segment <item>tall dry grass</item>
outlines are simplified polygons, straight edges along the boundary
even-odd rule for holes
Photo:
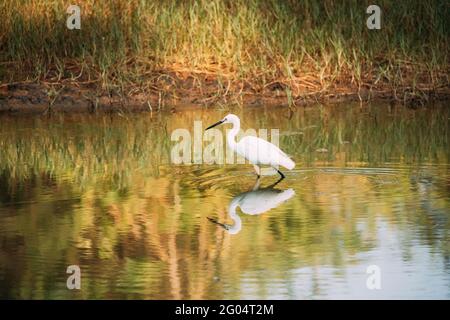
[[[92,83],[98,87],[124,90],[128,93],[153,90],[161,91],[175,89],[183,79],[190,79],[189,87],[203,93],[202,88],[208,80],[212,80],[219,96],[233,93],[274,91],[295,98],[299,96],[318,92],[339,93],[365,89],[382,92],[408,92],[414,96],[431,91],[448,90],[449,13],[447,1],[393,1],[381,0],[376,3],[382,8],[382,30],[368,30],[366,25],[368,1],[314,1],[310,0],[298,1],[221,0],[189,1],[88,0],[81,3],[81,30],[67,30],[66,25],[68,1],[58,0],[8,0],[0,3],[0,82],[5,83],[25,81]]]

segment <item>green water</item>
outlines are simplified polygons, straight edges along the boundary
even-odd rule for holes
[[[202,121],[203,128],[219,120],[230,111],[222,108],[178,110],[175,114],[170,112],[95,116],[81,115],[42,117],[0,117],[0,298],[26,299],[113,299],[219,299],[450,298],[450,185],[449,110],[444,104],[415,109],[383,105],[340,105],[327,107],[313,106],[290,111],[285,108],[249,108],[232,110],[240,117],[243,129],[279,129],[279,146],[294,159],[297,165],[293,171],[283,170],[287,178],[270,188],[279,178],[267,171],[255,188],[256,178],[251,164],[172,164],[171,153],[176,143],[170,139],[175,129],[186,129],[195,141],[194,121]],[[278,196],[286,198],[258,216],[247,214],[250,199],[257,197],[259,205]],[[81,272],[81,290],[69,290],[66,286],[68,265],[79,265]],[[379,268],[380,289],[369,289],[367,268],[374,265]],[[240,203],[235,216],[229,210],[232,203]],[[204,141],[200,153],[209,143]]]

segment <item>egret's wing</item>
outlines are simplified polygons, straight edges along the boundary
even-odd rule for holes
[[[277,153],[282,156],[285,157],[289,157],[284,152],[275,145],[263,139],[253,136],[247,136],[243,138],[238,142],[238,146],[240,145],[244,147],[246,151],[254,153],[259,152],[259,153],[263,152],[267,152],[272,154]]]
[[[246,136],[240,140],[237,144],[237,153],[249,160],[251,163],[258,164],[281,165],[291,170],[296,164],[281,150],[275,145],[263,139],[253,136]]]

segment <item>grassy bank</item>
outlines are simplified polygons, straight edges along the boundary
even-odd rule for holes
[[[7,0],[0,3],[0,80],[3,88],[12,83],[38,83],[46,88],[47,100],[51,102],[64,88],[76,86],[87,88],[95,99],[104,95],[124,97],[152,97],[160,103],[162,99],[188,97],[204,103],[225,99],[238,101],[249,95],[264,97],[281,97],[291,103],[310,97],[327,97],[349,94],[370,96],[385,95],[399,100],[426,99],[432,95],[449,94],[449,40],[450,20],[447,1],[376,1],[382,10],[381,30],[369,30],[366,25],[368,1],[260,1],[256,0],[160,1],[114,0],[98,1],[88,0],[81,3],[81,30],[67,30],[66,25],[68,1],[20,0]]]

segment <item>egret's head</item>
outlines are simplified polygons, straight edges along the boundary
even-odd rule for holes
[[[236,125],[240,123],[239,117],[233,114],[229,114],[226,116],[221,120],[212,125],[205,129],[205,131],[221,124],[226,123],[231,123],[234,125]]]

